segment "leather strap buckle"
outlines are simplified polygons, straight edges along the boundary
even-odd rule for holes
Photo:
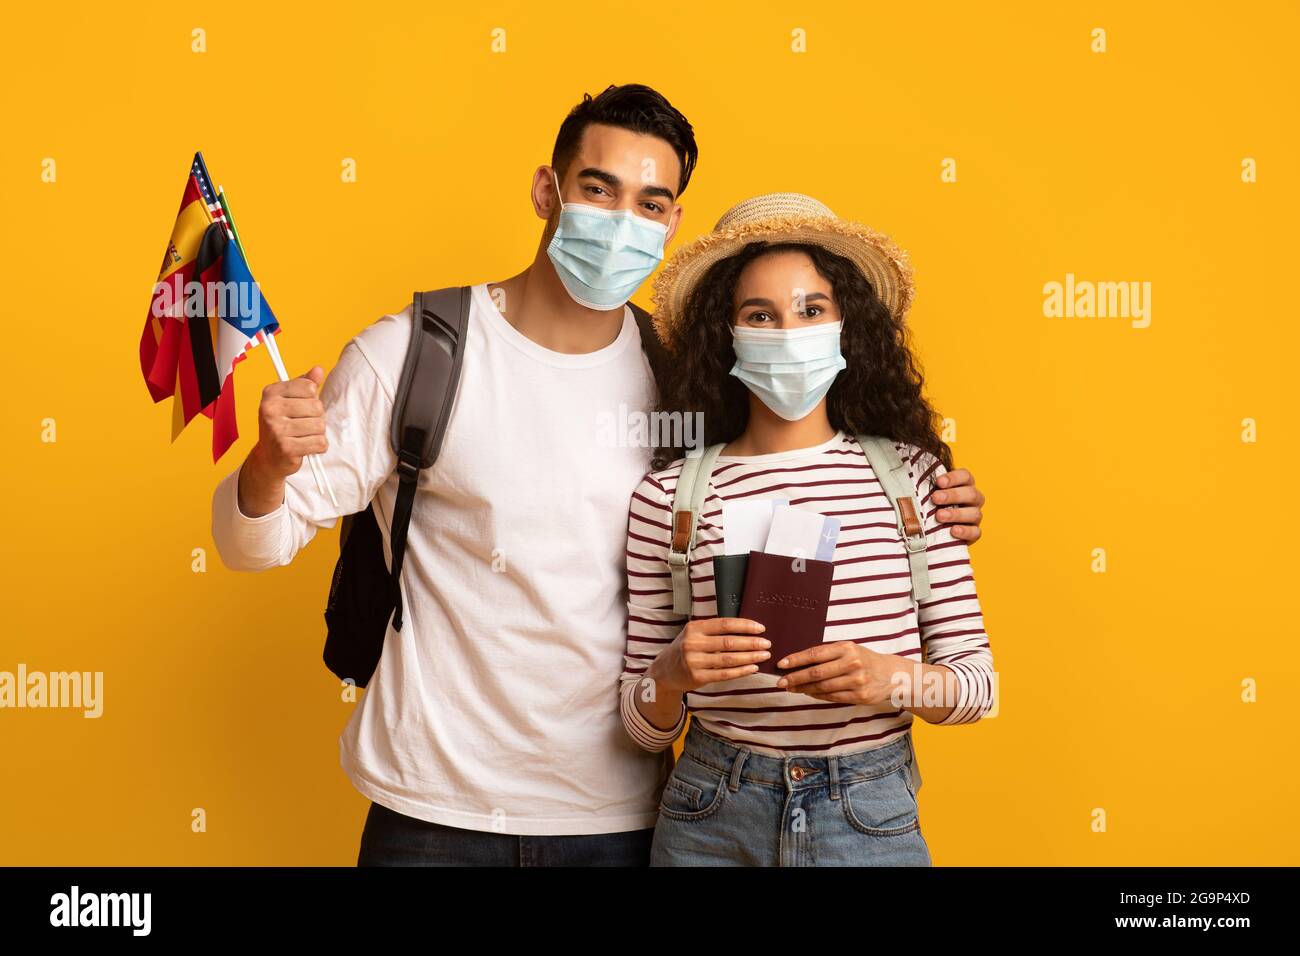
[[[897,501],[900,523],[900,531],[904,539],[908,552],[925,550],[926,544],[924,529],[918,514],[914,497],[898,497]]]
[[[673,523],[673,536],[670,548],[670,563],[674,554],[685,555],[690,548],[695,524],[693,512],[688,510],[674,512]]]

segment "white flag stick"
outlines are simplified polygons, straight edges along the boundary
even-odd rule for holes
[[[328,495],[333,507],[338,509],[338,502],[325,472],[316,455],[307,455],[306,459],[311,467],[319,493]],[[263,337],[267,351],[274,365],[280,381],[285,382],[290,379],[275,341],[275,335],[269,331],[265,331]]]
[[[319,493],[327,494],[334,508],[338,510],[338,502],[322,466],[314,454],[305,456],[312,470]],[[281,382],[289,381],[289,376],[278,349],[274,334],[270,332],[262,332],[262,338]],[[222,186],[217,186],[217,194],[224,213],[223,219],[228,236],[239,248],[243,254],[243,246],[233,222],[233,217],[229,213],[229,205]]]

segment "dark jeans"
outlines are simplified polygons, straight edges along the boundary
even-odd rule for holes
[[[507,867],[538,866],[609,866],[648,867],[654,829],[604,834],[540,836],[524,836],[462,829],[418,820],[372,802],[362,835],[358,866],[484,866]]]

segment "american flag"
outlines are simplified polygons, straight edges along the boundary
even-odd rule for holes
[[[229,241],[236,241],[226,216],[201,154],[196,152],[191,172],[198,186],[206,206],[214,221],[222,225]]]

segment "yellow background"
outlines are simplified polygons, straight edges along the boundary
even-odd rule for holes
[[[1295,4],[740,4],[310,4],[293,13],[275,4],[20,4],[0,35],[0,210],[4,495],[0,670],[104,670],[105,716],[89,721],[74,711],[0,711],[0,864],[352,864],[366,807],[337,766],[337,735],[351,712],[319,658],[335,533],[325,534],[288,569],[242,577],[222,569],[209,538],[210,490],[246,454],[270,361],[257,353],[237,371],[241,440],[214,468],[206,419],[169,444],[169,405],[151,405],[137,365],[137,342],[190,159],[198,147],[230,196],[255,274],[285,329],[279,342],[293,373],[334,361],[348,337],[422,287],[501,279],[529,261],[540,234],[526,192],[564,114],[585,92],[632,80],[658,86],[696,125],[702,155],[680,238],[697,236],[732,202],[763,191],[800,190],[890,233],[913,255],[920,291],[911,317],[935,402],[959,426],[954,451],[988,495],[986,537],[973,554],[1002,688],[1001,715],[974,727],[918,729],[923,827],[938,864],[1297,864],[1297,661],[1290,486],[1296,480],[1294,255],[1297,211]],[[1070,272],[1082,279],[1152,282],[1152,322],[1044,318],[1042,285]],[[1258,160],[1259,183],[1241,182],[1242,158]],[[942,158],[957,160],[958,182],[940,183]],[[1108,52],[1090,52],[1092,28],[1107,30]],[[206,808],[208,832],[190,832],[193,807]],[[1091,549],[1106,548],[1108,572],[1092,573]],[[192,548],[207,548],[207,573],[191,571]],[[1242,443],[1242,419],[1258,421],[1259,442]],[[206,29],[207,53],[190,52],[193,28]],[[807,53],[790,52],[793,29],[807,30]],[[345,157],[356,159],[358,182],[340,182]],[[1258,703],[1241,702],[1244,679],[1258,682]],[[57,182],[40,181],[44,158],[57,161]],[[45,418],[57,421],[57,443],[40,441]],[[506,30],[506,53],[490,51],[495,27]],[[1107,812],[1106,833],[1092,831],[1093,809]]]

